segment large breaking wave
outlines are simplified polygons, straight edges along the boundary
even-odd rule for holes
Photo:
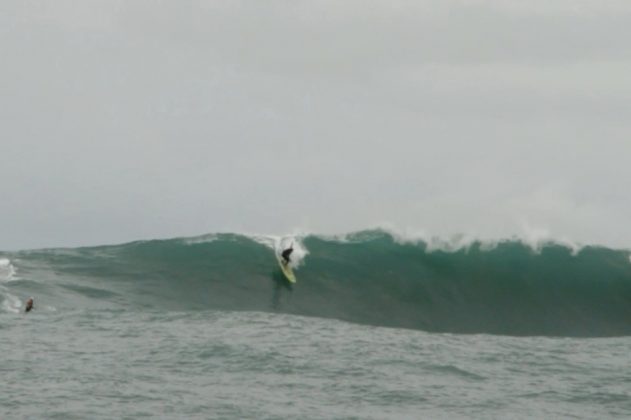
[[[492,245],[474,241],[466,246],[451,250],[436,249],[422,241],[402,242],[389,233],[377,230],[360,232],[339,239],[313,235],[297,238],[301,260],[297,271],[298,283],[292,287],[283,279],[274,255],[280,241],[270,238],[223,234],[187,239],[156,240],[101,247],[25,251],[0,255],[19,269],[20,280],[7,283],[0,290],[1,298],[34,295],[37,303],[62,310],[110,308],[128,310],[229,310],[272,311],[337,319],[373,325],[410,328],[436,332],[576,336],[610,336],[631,334],[631,265],[628,251],[588,246],[578,250],[556,243],[544,244],[536,250],[517,240],[500,241]]]

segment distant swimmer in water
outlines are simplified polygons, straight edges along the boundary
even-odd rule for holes
[[[293,241],[291,245],[291,246],[283,251],[281,254],[283,262],[284,265],[288,265],[291,261],[290,258],[290,256],[293,251]]]
[[[25,306],[25,312],[30,312],[33,308],[34,301],[32,297],[31,297],[26,301]]]

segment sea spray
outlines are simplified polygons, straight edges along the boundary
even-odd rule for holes
[[[8,258],[0,258],[0,312],[11,312],[15,313],[19,312],[21,305],[20,299],[9,291],[6,283],[17,280],[15,267]]]

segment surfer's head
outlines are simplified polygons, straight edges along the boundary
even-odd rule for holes
[[[33,308],[34,300],[32,297],[29,297],[26,302],[25,305],[25,312],[29,312]]]

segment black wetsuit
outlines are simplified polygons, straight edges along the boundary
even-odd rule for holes
[[[289,248],[285,250],[284,250],[281,255],[286,264],[290,262],[290,255],[293,251],[293,248]]]

